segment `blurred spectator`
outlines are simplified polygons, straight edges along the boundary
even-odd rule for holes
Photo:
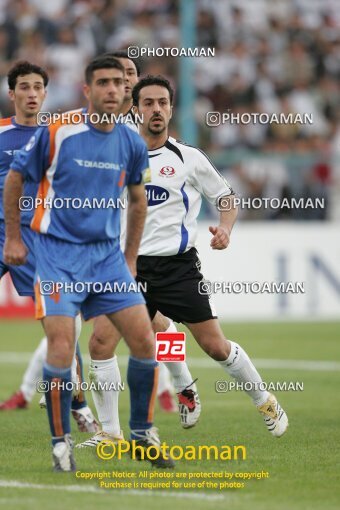
[[[83,74],[87,56],[83,48],[79,48],[76,43],[75,33],[72,26],[68,24],[65,24],[59,27],[57,42],[47,47],[45,55],[45,60],[48,64],[53,66],[56,70],[59,82],[65,87],[64,103],[69,105],[73,97],[74,91],[83,81]]]
[[[277,181],[291,196],[325,196],[330,206],[322,218],[340,216],[340,156],[339,152],[340,88],[340,0],[196,0],[196,46],[215,48],[215,58],[194,58],[194,75],[197,97],[193,114],[198,123],[199,143],[204,150],[212,153],[220,168],[228,168],[243,186],[257,179],[262,193],[266,192],[275,172]],[[1,113],[5,115],[12,111],[7,99],[6,73],[15,59],[27,59],[48,67],[51,77],[45,108],[63,110],[80,106],[82,99],[81,87],[84,67],[90,58],[105,51],[135,46],[162,47],[181,47],[179,13],[180,0],[37,0],[0,0],[0,103]],[[205,114],[208,110],[223,113],[276,113],[312,115],[313,124],[233,125],[226,123],[218,127],[207,127]],[[178,81],[178,58],[150,57],[143,61],[143,73],[165,74],[176,87]],[[172,131],[177,129],[175,112]],[[260,211],[260,216],[269,217],[265,211]],[[277,171],[270,171],[270,161]]]
[[[41,66],[45,65],[45,58],[46,46],[42,34],[37,30],[32,31],[26,31],[22,32],[20,37],[22,44],[16,53],[16,58],[20,60],[27,60]]]
[[[202,47],[209,47],[214,48],[217,44],[218,40],[217,31],[217,24],[215,19],[212,13],[208,11],[204,10],[199,10],[197,17],[197,46]]]
[[[234,176],[235,187],[238,191],[240,197],[252,199],[257,198],[274,198],[281,199],[287,196],[288,177],[285,166],[280,158],[277,157],[273,151],[273,143],[268,140],[262,147],[262,153],[258,157],[243,161],[234,168],[235,178]],[[284,216],[284,211],[280,209],[274,209],[263,207],[257,208],[256,202],[254,208],[240,209],[240,215],[245,219],[272,219]]]
[[[66,96],[65,95],[65,84],[59,71],[58,68],[51,64],[45,67],[49,77],[49,83],[47,89],[47,95],[43,105],[43,110],[54,113],[62,110],[65,111],[74,109],[75,105],[80,106],[83,101],[83,98],[81,92],[81,87],[78,88],[74,86],[68,88]],[[78,77],[81,82],[82,75]]]

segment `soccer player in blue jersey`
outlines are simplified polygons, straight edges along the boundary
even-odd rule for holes
[[[71,366],[74,338],[74,318],[80,310],[86,320],[104,314],[114,323],[128,344],[131,353],[127,376],[131,400],[130,426],[132,439],[145,448],[154,443],[153,415],[158,369],[158,364],[154,360],[154,337],[143,297],[138,291],[132,293],[127,290],[135,285],[136,260],[146,213],[146,199],[142,173],[148,168],[147,148],[143,140],[124,125],[104,120],[94,125],[86,117],[81,124],[60,124],[40,128],[24,149],[17,153],[7,177],[4,194],[6,227],[5,260],[8,264],[21,265],[26,261],[27,249],[21,237],[18,203],[22,192],[23,181],[32,180],[40,183],[38,195],[41,199],[66,200],[118,200],[126,184],[129,195],[127,237],[124,258],[119,245],[119,231],[120,213],[116,208],[52,208],[43,203],[36,210],[30,226],[38,233],[35,243],[36,272],[35,277],[36,316],[41,319],[48,339],[47,361],[44,365],[43,377],[49,384],[46,400],[52,438],[54,467],[56,471],[71,471],[75,469],[70,432],[71,391],[70,386]],[[86,67],[84,93],[89,102],[88,115],[117,114],[124,98],[124,67],[114,58],[97,58]],[[43,293],[42,281],[64,284],[57,294],[48,296]],[[154,462],[159,467],[173,467],[173,460],[161,454]],[[106,289],[108,283],[111,288],[116,284],[126,286],[127,292],[112,292]],[[87,284],[78,294],[75,289],[78,282]],[[99,283],[106,288],[98,292],[94,288]]]
[[[15,154],[20,148],[27,144],[37,129],[37,117],[45,97],[48,80],[47,74],[42,68],[27,61],[18,61],[9,71],[8,76],[9,96],[14,105],[15,113],[13,117],[0,119],[0,279],[5,273],[9,272],[18,294],[22,296],[34,296],[34,283],[35,263],[33,251],[33,246],[35,234],[30,228],[30,224],[33,214],[33,210],[22,210],[20,218],[21,222],[22,238],[29,251],[26,263],[20,266],[8,265],[3,261],[3,248],[5,237],[5,229],[2,198],[5,179]],[[25,374],[23,382],[19,391],[6,401],[0,404],[0,410],[9,410],[17,408],[26,408],[34,394],[37,381],[42,378],[41,363],[35,361],[46,357],[47,349],[47,339],[43,337],[33,357]],[[87,404],[84,392],[80,391],[72,400],[72,413],[77,423],[79,430],[85,432],[98,431],[98,425],[92,413]],[[38,186],[32,179],[25,181],[24,196],[29,197],[35,197]],[[76,356],[78,363],[78,371],[80,382],[83,378],[82,361],[79,346],[77,341]],[[77,366],[74,359],[73,366],[73,380],[77,382]],[[81,321],[78,316],[76,337],[80,337]]]
[[[179,402],[178,406],[182,426],[186,429],[195,425],[199,417],[201,408],[195,383],[185,362],[167,363],[167,369],[164,363],[160,363],[157,393],[160,406],[163,410],[170,412],[178,411],[172,394],[176,392]],[[121,382],[120,372],[116,355],[108,350],[102,349],[102,345],[110,345],[111,323],[104,315],[94,320],[94,329],[90,340],[89,347],[91,358],[90,377],[95,379],[102,383],[118,386]],[[42,365],[47,355],[47,341],[45,337],[33,354],[25,374],[19,391],[0,404],[0,410],[18,409],[26,406],[33,397],[38,379],[41,377]],[[106,439],[116,441],[123,438],[123,433],[120,427],[118,407],[119,391],[98,391],[92,390],[93,399],[100,412],[102,430],[95,435],[96,443]],[[119,50],[104,55],[115,58],[123,65],[125,72],[125,95],[119,114],[124,115],[123,123],[133,130],[139,132],[132,110],[132,88],[138,83],[140,72],[138,62],[129,58],[127,51]],[[80,409],[72,409],[72,415],[77,419],[78,427],[81,431],[96,432],[97,423],[91,411],[87,406]],[[160,331],[177,332],[174,322],[157,312],[152,322],[154,332]],[[74,399],[75,406],[84,402],[84,397],[81,391],[78,401]],[[45,407],[45,395],[40,400],[41,407]],[[169,370],[174,380],[174,388],[171,382],[169,375]],[[125,233],[125,220],[122,228]],[[78,112],[87,111],[79,109]],[[90,444],[93,445],[93,437]]]

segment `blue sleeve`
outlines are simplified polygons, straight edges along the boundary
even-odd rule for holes
[[[16,152],[11,165],[11,169],[22,174],[25,180],[32,180],[33,182],[40,183],[48,167],[49,163],[50,138],[48,128],[40,126],[30,139],[26,145]]]
[[[128,169],[127,185],[140,184],[143,180],[143,172],[149,168],[148,152],[147,147],[144,141],[138,136],[137,143],[134,144],[134,155],[129,162]]]

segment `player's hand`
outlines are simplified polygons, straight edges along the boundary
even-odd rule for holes
[[[230,234],[226,229],[221,226],[216,227],[210,226],[209,231],[213,234],[213,238],[211,240],[210,245],[212,249],[221,250],[225,249],[228,247],[230,240]]]
[[[27,253],[28,255],[28,250],[26,246],[22,240],[10,240],[6,239],[3,252],[5,264],[12,265],[21,265],[26,263]]]
[[[127,264],[129,269],[131,273],[134,278],[136,277],[137,273],[136,261],[135,260],[133,261],[126,259]]]

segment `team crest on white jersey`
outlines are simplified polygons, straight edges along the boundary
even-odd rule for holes
[[[163,166],[158,174],[164,177],[173,177],[171,176],[175,175],[175,169],[173,167],[169,166]]]

